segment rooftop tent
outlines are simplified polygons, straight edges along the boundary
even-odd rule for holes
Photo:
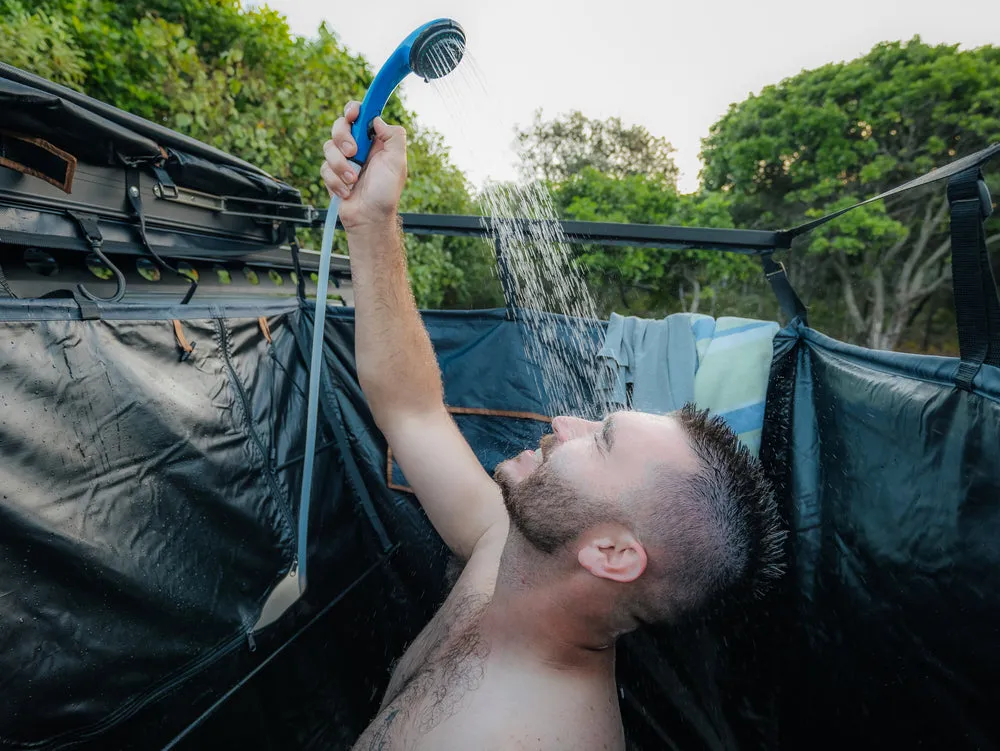
[[[17,134],[0,176],[0,443],[0,712],[0,740],[11,749],[138,749],[161,748],[347,749],[375,712],[392,664],[447,593],[449,556],[407,487],[369,413],[354,374],[352,308],[332,306],[326,327],[317,470],[308,526],[309,588],[278,620],[256,626],[271,590],[294,571],[312,305],[306,304],[308,257],[293,258],[290,228],[314,219],[290,188],[234,158],[18,71],[2,69],[0,129]],[[874,352],[838,342],[815,331],[777,266],[767,268],[789,318],[775,339],[760,456],[778,486],[789,527],[789,571],[780,590],[751,609],[680,630],[648,630],[622,639],[619,660],[620,702],[631,749],[756,749],[873,746],[986,749],[1000,745],[992,699],[1000,694],[1000,506],[1000,315],[985,249],[978,171],[997,147],[928,177],[949,180],[961,359]],[[522,325],[505,310],[423,313],[445,378],[446,400],[485,468],[539,440],[551,415],[539,372],[524,356]],[[93,248],[67,209],[89,195],[87,178],[121,188],[119,206],[90,205],[110,260],[125,274],[129,293],[116,303],[51,293],[83,282],[104,297],[115,288],[87,265]],[[139,259],[155,264],[149,246],[172,266],[184,261],[201,272],[194,296],[185,301],[186,282],[162,269],[158,283],[139,274]],[[228,199],[184,211],[162,193],[167,180],[183,192]],[[140,172],[141,213],[128,204],[129,169]],[[285,282],[251,284],[242,268],[275,271]],[[59,124],[69,119],[94,131],[84,144]],[[50,255],[60,270],[47,276],[31,249]],[[749,235],[728,235],[737,249],[756,253]],[[203,166],[179,172],[164,152]],[[65,188],[69,164],[82,182],[70,193]],[[777,247],[808,226],[772,236]]]

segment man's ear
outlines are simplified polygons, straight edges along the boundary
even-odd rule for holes
[[[643,547],[630,532],[621,529],[619,532],[591,537],[578,553],[578,560],[581,566],[595,576],[613,581],[624,583],[633,582],[643,574],[647,565],[647,555]]]

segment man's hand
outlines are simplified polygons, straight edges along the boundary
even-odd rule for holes
[[[361,108],[359,102],[350,102],[345,108],[345,116],[337,119],[332,128],[331,137],[324,145],[325,161],[321,168],[321,174],[328,191],[341,197],[340,218],[347,232],[376,228],[380,229],[395,221],[401,195],[407,175],[405,128],[389,126],[379,117],[373,121],[374,138],[367,162],[361,175],[357,174],[358,166],[348,159],[357,153],[357,145],[351,134],[351,127],[357,119]]]

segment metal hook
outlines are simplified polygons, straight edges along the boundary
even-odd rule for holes
[[[127,283],[124,275],[107,257],[102,251],[103,243],[103,236],[100,230],[96,216],[68,210],[67,214],[76,221],[90,246],[92,251],[97,255],[99,259],[111,269],[116,278],[117,288],[114,294],[108,298],[99,297],[89,292],[82,283],[78,283],[78,289],[83,296],[94,302],[117,303],[124,297]]]
[[[95,246],[91,249],[112,271],[116,278],[117,288],[114,294],[108,298],[103,298],[95,295],[88,291],[82,283],[78,283],[78,288],[81,294],[92,301],[96,302],[115,303],[119,302],[125,295],[127,281],[124,275],[105,255],[99,247]]]

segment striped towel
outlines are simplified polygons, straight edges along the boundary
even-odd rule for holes
[[[611,314],[604,344],[598,356],[606,364],[610,378],[604,390],[608,402],[624,407],[627,393],[633,409],[655,413],[664,413],[679,409],[687,400],[722,417],[756,456],[759,451],[767,385],[772,357],[772,341],[780,326],[775,322],[733,317],[712,318],[708,315],[680,313],[658,321]]]
[[[722,317],[714,320],[710,316],[694,315],[691,321],[698,354],[698,365],[694,380],[695,405],[722,417],[754,454],[758,455],[764,418],[766,394],[772,359],[773,340],[780,328],[778,323],[737,317]]]

